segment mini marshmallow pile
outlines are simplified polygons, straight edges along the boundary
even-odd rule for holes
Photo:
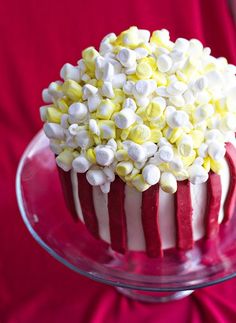
[[[82,51],[82,57],[75,67],[68,63],[62,67],[60,74],[63,81],[52,82],[47,89],[42,90],[43,99],[47,105],[40,108],[41,119],[45,122],[44,129],[46,135],[50,140],[50,147],[57,156],[56,163],[65,171],[74,170],[79,173],[86,173],[86,178],[91,185],[100,186],[104,193],[109,192],[111,183],[117,175],[128,184],[140,191],[144,191],[159,182],[163,191],[173,194],[177,189],[177,181],[188,179],[195,185],[207,181],[209,171],[220,172],[225,152],[225,142],[232,139],[236,130],[236,67],[227,63],[226,58],[215,58],[210,55],[210,49],[205,47],[196,39],[187,40],[179,37],[174,43],[170,40],[168,31],[164,29],[152,32],[151,38],[149,31],[132,27],[117,36],[113,33],[106,36],[102,41],[98,52],[93,46]]]

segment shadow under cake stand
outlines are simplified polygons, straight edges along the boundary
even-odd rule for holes
[[[170,250],[166,251],[164,257],[154,259],[147,257],[144,253],[130,252],[124,255],[114,252],[106,243],[93,238],[82,223],[74,223],[65,206],[55,162],[55,158],[49,147],[49,142],[41,130],[31,142],[25,151],[19,164],[16,179],[16,191],[19,208],[25,224],[36,241],[57,260],[78,273],[97,281],[114,286],[122,293],[136,300],[154,302],[161,302],[179,299],[192,293],[195,289],[212,285],[226,280],[236,276],[236,215],[228,225],[221,226],[218,238],[212,241],[202,240],[196,243],[192,250],[185,252]]]

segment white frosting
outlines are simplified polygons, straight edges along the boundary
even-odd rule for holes
[[[74,201],[76,212],[80,220],[84,223],[83,213],[81,207],[79,196],[79,190],[77,174],[74,170],[72,170],[70,171],[72,187],[73,193]]]
[[[131,250],[145,250],[145,242],[141,216],[142,193],[138,192],[136,189],[126,185],[125,188],[125,208],[127,228],[128,244],[128,248]]]
[[[175,195],[164,192],[161,188],[159,191],[159,217],[158,215],[160,232],[162,247],[163,249],[167,249],[172,247],[175,246],[176,242],[176,231],[175,214],[174,210],[175,210],[174,196]]]
[[[110,238],[109,221],[108,206],[107,208],[108,200],[108,195],[103,193],[100,188],[99,186],[93,186],[93,199],[96,215],[98,222],[99,234],[101,238],[102,239],[109,243],[110,243]]]

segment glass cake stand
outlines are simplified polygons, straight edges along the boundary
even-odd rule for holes
[[[221,282],[236,276],[236,216],[234,216],[229,225],[222,225],[218,238],[211,241],[202,240],[197,242],[192,250],[185,252],[170,250],[166,251],[164,257],[155,259],[149,258],[142,252],[129,252],[125,256],[112,251],[108,244],[102,241],[98,241],[89,234],[83,224],[79,222],[75,223],[66,208],[61,190],[53,153],[49,150],[48,140],[41,130],[31,142],[22,157],[18,169],[16,179],[16,191],[19,208],[25,224],[36,241],[57,260],[78,273],[97,281],[114,286],[122,293],[136,300],[154,302],[162,302],[181,298],[190,294],[196,289]]]

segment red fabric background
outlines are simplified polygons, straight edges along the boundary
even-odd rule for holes
[[[98,45],[102,37],[111,31],[118,32],[132,25],[153,30],[164,27],[170,29],[173,40],[178,36],[199,38],[204,44],[211,47],[214,55],[227,57],[231,63],[236,63],[235,28],[225,0],[146,0],[121,0],[117,2],[107,1],[86,1],[72,0],[68,1],[44,0],[5,1],[1,0],[0,5],[0,107],[1,146],[0,187],[1,196],[0,239],[0,322],[14,323],[69,322],[90,322],[94,323],[107,322],[173,322],[236,322],[235,279],[212,287],[199,290],[188,298],[168,304],[152,305],[138,303],[127,299],[119,294],[111,287],[94,282],[71,271],[49,256],[31,237],[24,226],[17,208],[15,197],[14,180],[17,164],[26,145],[41,126],[38,114],[38,108],[41,104],[41,91],[49,82],[58,78],[60,67],[66,62],[76,63],[82,49],[92,44]]]

